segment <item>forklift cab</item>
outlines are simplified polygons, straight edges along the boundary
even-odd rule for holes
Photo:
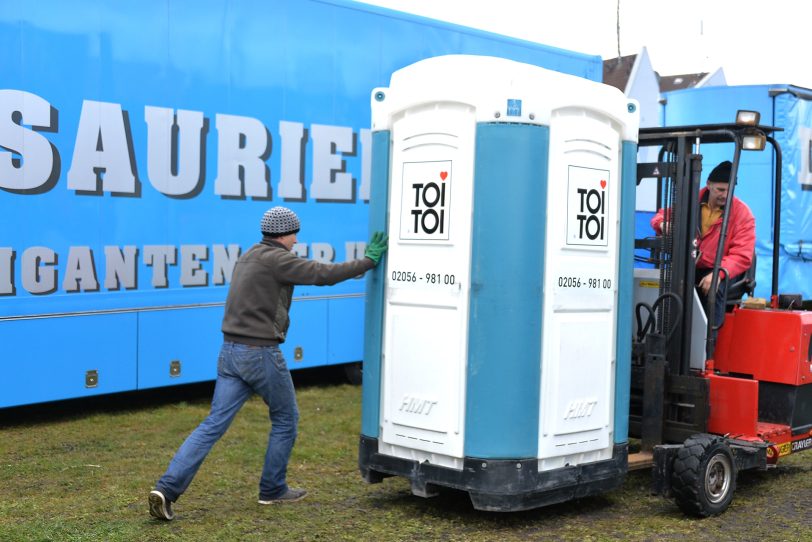
[[[658,162],[638,164],[638,185],[643,178],[657,178],[657,208],[670,208],[671,226],[664,235],[635,240],[635,248],[648,248],[651,256],[637,259],[650,264],[658,271],[660,301],[656,308],[656,315],[649,311],[643,324],[638,309],[638,337],[642,326],[656,327],[657,334],[669,336],[668,357],[680,374],[686,374],[689,368],[693,342],[699,340],[705,359],[712,359],[715,348],[715,333],[720,327],[707,322],[720,281],[727,271],[721,265],[724,245],[728,235],[729,214],[735,191],[742,151],[763,151],[770,142],[776,156],[775,164],[776,194],[780,194],[781,172],[781,150],[771,134],[780,128],[759,125],[758,112],[738,111],[736,123],[724,124],[640,129],[639,147],[652,146],[660,147]],[[718,248],[715,255],[711,288],[707,297],[709,305],[701,308],[692,302],[698,254],[696,240],[700,216],[698,196],[702,186],[703,156],[700,152],[705,145],[733,143],[732,165]],[[745,294],[752,297],[755,287],[756,258],[754,253],[751,267],[740,280],[727,286],[727,306],[736,306]],[[778,240],[780,217],[780,200],[776,198],[774,218],[773,296],[777,293]],[[705,322],[705,338],[699,338],[688,331],[697,315]],[[704,363],[693,368],[703,370]]]
[[[776,443],[765,437],[759,400],[760,384],[752,374],[739,379],[733,364],[723,373],[714,368],[718,340],[724,343],[720,349],[726,356],[731,350],[732,335],[721,330],[736,312],[745,292],[752,296],[755,285],[755,257],[744,278],[729,286],[727,296],[732,312],[719,327],[707,315],[712,313],[720,276],[727,275],[721,264],[742,151],[764,151],[769,142],[775,156],[775,193],[781,195],[781,149],[771,134],[780,128],[759,125],[759,113],[738,111],[736,123],[640,129],[639,147],[659,146],[658,162],[638,164],[638,185],[643,178],[657,179],[657,207],[670,209],[670,227],[660,236],[635,240],[635,249],[648,249],[648,256],[635,256],[650,265],[648,269],[636,269],[630,407],[630,436],[640,438],[641,453],[629,455],[630,468],[654,465],[654,491],[674,497],[684,512],[701,517],[722,513],[731,502],[737,471],[766,466],[769,453]],[[696,263],[698,256],[696,237],[700,216],[699,192],[702,185],[703,147],[720,143],[733,144],[729,186],[706,306],[702,307],[695,289]],[[775,197],[772,278],[773,299],[777,297],[780,197]],[[744,401],[751,407],[746,417],[729,421],[730,399]],[[638,295],[647,289],[647,297]]]

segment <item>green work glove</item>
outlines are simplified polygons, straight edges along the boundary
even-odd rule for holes
[[[387,249],[388,237],[389,236],[382,232],[374,232],[366,248],[364,256],[372,260],[377,266],[383,254]]]

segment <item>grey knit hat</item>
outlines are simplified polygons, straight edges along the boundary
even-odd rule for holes
[[[276,206],[266,211],[263,216],[261,222],[261,232],[272,237],[279,237],[299,232],[300,228],[300,222],[296,214],[288,208],[280,206]]]

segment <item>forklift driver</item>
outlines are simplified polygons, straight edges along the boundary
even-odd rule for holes
[[[699,196],[701,213],[697,241],[699,251],[696,263],[696,285],[704,308],[710,288],[715,257],[720,236],[724,208],[726,201],[732,165],[731,161],[724,161],[717,165],[711,172],[707,180],[707,186],[700,191]],[[748,206],[734,195],[728,221],[727,237],[722,257],[715,305],[714,324],[719,327],[724,320],[727,286],[741,280],[752,264],[755,242],[755,224],[753,215]],[[665,221],[666,214],[661,208],[651,221],[651,225],[658,234],[668,233],[670,221]]]

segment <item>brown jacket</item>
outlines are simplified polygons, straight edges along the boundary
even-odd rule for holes
[[[262,346],[284,342],[289,324],[288,312],[292,301],[294,285],[331,285],[362,274],[376,265],[368,257],[337,264],[327,264],[300,258],[272,239],[264,238],[239,258],[235,266],[226,302],[222,330],[225,340],[246,344]]]

